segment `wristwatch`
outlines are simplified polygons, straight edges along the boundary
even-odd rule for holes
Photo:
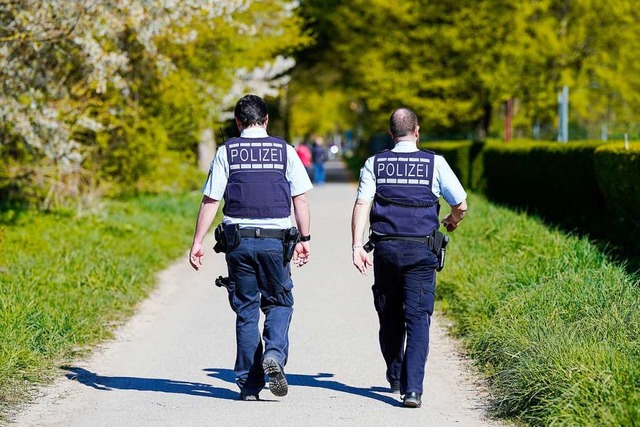
[[[307,242],[311,240],[311,236],[309,235],[305,236],[303,235],[301,236],[300,237],[300,241],[303,242]]]

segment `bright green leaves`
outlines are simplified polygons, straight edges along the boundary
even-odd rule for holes
[[[413,107],[421,118],[423,130],[453,130],[476,131],[477,136],[502,132],[501,109],[507,99],[516,99],[515,129],[530,134],[535,123],[550,132],[557,126],[557,94],[564,84],[570,88],[571,120],[599,136],[599,124],[606,122],[612,124],[630,122],[640,109],[640,62],[635,59],[640,46],[639,4],[637,0],[606,1],[602,0],[531,0],[516,2],[504,0],[452,1],[409,1],[399,2],[354,0],[329,6],[318,0],[302,2],[303,11],[310,15],[311,28],[318,40],[318,50],[303,57],[302,67],[319,71],[328,68],[340,74],[329,87],[343,90],[346,97],[364,106],[364,126],[372,131],[385,131],[390,111],[402,105]]]

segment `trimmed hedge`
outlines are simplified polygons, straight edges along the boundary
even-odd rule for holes
[[[594,158],[594,166],[600,189],[606,201],[607,214],[606,225],[611,227],[611,234],[616,244],[624,246],[640,254],[640,195],[637,188],[640,183],[640,143],[629,144],[629,149],[625,149],[624,143],[612,143],[597,148]]]
[[[601,231],[596,218],[600,218],[604,211],[604,198],[600,192],[593,161],[595,149],[603,143],[595,142],[575,142],[566,144],[531,142],[512,142],[507,144],[488,143],[483,151],[484,165],[484,174],[486,181],[485,194],[491,199],[511,206],[524,208],[545,218],[561,224],[571,229],[578,228],[596,232]]]

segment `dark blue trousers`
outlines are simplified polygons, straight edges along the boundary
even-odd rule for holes
[[[237,316],[236,323],[237,353],[235,367],[236,383],[244,394],[257,394],[265,386],[265,374],[262,367],[262,358],[268,355],[274,358],[282,366],[286,365],[289,345],[288,332],[293,310],[292,280],[290,274],[290,264],[283,265],[283,242],[277,239],[265,238],[242,238],[239,246],[225,255],[229,272],[229,297],[231,305]],[[260,309],[265,315],[263,334],[259,329]]]
[[[379,338],[381,350],[387,366],[387,380],[392,381],[399,380],[402,394],[415,391],[422,394],[425,368],[429,347],[429,334],[430,320],[434,309],[435,295],[435,268],[437,264],[436,256],[425,243],[403,240],[386,240],[377,242],[373,259],[375,282],[373,286],[374,302],[380,324]]]

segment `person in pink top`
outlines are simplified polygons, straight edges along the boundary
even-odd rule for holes
[[[307,172],[310,177],[311,175],[312,155],[311,151],[305,143],[301,143],[296,146],[296,151]]]

